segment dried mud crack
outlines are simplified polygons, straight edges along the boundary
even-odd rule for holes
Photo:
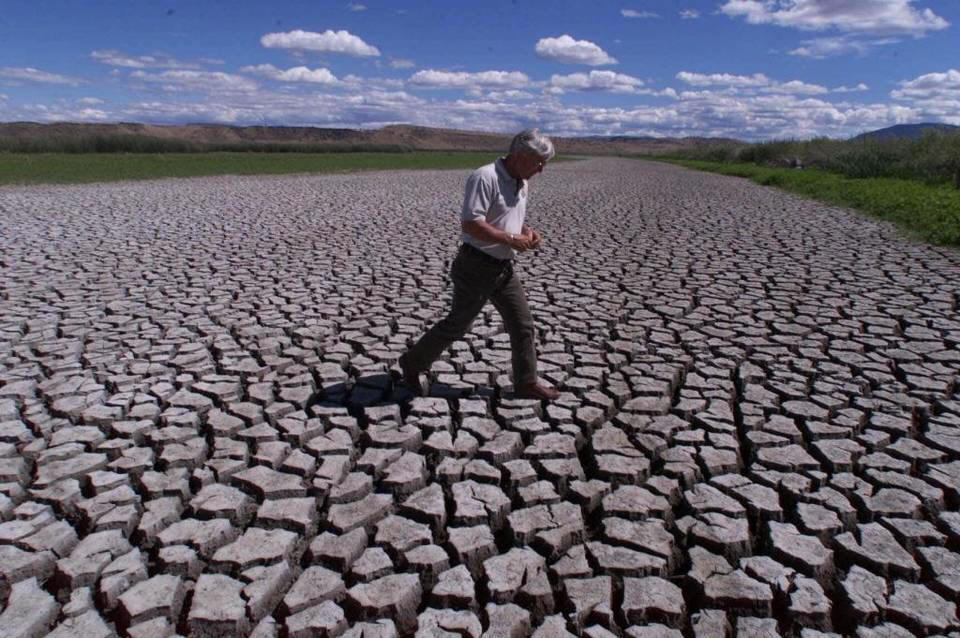
[[[445,277],[457,244],[456,215],[466,173],[453,171],[180,180],[0,189],[0,633],[6,636],[512,636],[863,636],[960,635],[960,332],[957,252],[910,242],[886,225],[739,180],[631,160],[597,159],[552,166],[532,184],[531,223],[544,233],[544,248],[519,260],[537,325],[541,375],[564,391],[551,405],[511,397],[509,339],[491,306],[432,368],[427,397],[414,397],[390,375],[409,342],[443,314],[451,292]]]

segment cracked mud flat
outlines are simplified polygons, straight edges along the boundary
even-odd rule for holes
[[[510,343],[492,306],[432,369],[429,397],[413,398],[388,375],[407,343],[442,315],[450,296],[445,276],[457,242],[456,218],[466,171],[205,179],[0,189],[0,633],[6,636],[379,636],[818,636],[830,632],[863,636],[957,635],[960,594],[960,331],[957,252],[909,242],[888,226],[740,180],[628,160],[604,159],[550,166],[533,184],[530,221],[545,234],[545,248],[520,260],[538,329],[541,373],[565,392],[553,405],[510,398]]]

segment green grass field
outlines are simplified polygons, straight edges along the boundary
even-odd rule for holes
[[[853,208],[872,216],[893,222],[918,239],[941,245],[960,245],[960,190],[948,185],[928,185],[918,181],[889,178],[851,178],[833,173],[812,169],[799,170],[761,167],[753,164],[679,160],[665,160],[693,169],[747,178],[759,184],[774,186],[824,202]]]
[[[36,154],[0,153],[0,185],[55,183],[81,183],[196,176],[348,172],[405,169],[472,169],[494,160],[499,155],[494,152],[459,152],[420,151],[405,153],[264,153],[242,152],[180,153],[110,153],[96,154],[40,153]]]

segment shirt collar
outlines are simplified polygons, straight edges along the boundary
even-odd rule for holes
[[[495,165],[497,171],[508,183],[512,182],[515,186],[515,194],[519,194],[525,185],[525,180],[513,177],[510,173],[506,166],[506,157],[502,156],[496,160]]]

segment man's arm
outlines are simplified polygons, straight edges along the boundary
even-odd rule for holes
[[[506,245],[520,252],[522,252],[534,247],[533,237],[527,234],[513,235],[511,240],[511,234],[496,228],[480,218],[473,220],[462,220],[461,227],[463,232],[483,242],[492,242]]]

